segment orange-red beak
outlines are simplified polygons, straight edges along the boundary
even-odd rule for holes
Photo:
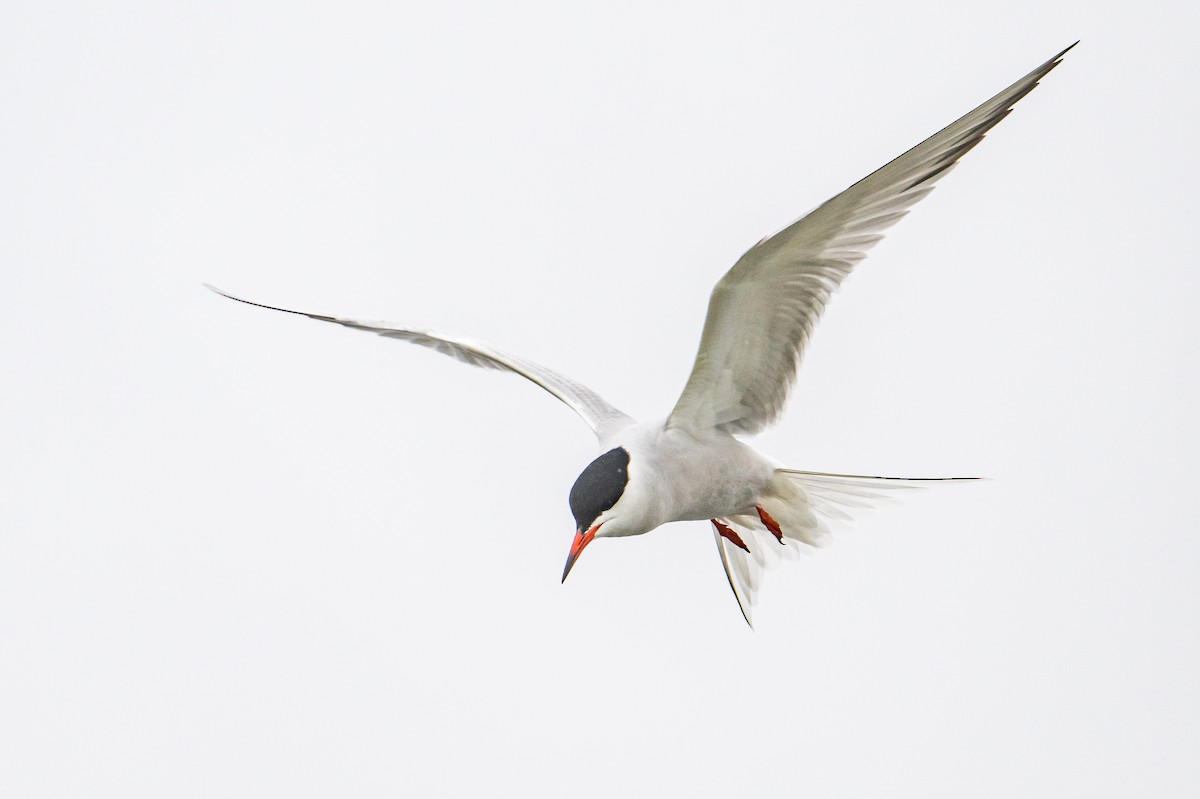
[[[584,549],[595,537],[600,525],[596,525],[585,532],[578,530],[570,550],[563,573],[562,580],[564,582],[576,561]]]

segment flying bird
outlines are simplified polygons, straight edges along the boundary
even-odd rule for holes
[[[778,232],[752,246],[720,280],[712,292],[694,367],[675,406],[664,419],[637,422],[587,387],[559,373],[477,341],[410,326],[309,313],[252,302],[207,286],[218,294],[246,304],[299,315],[428,347],[474,366],[514,372],[549,392],[577,413],[596,434],[601,454],[582,471],[568,494],[576,529],[562,576],[564,581],[585,548],[595,539],[642,535],[673,521],[709,520],[725,574],[748,624],[764,569],[805,546],[819,546],[828,537],[828,524],[886,491],[963,478],[906,479],[823,473],[782,468],[738,438],[758,433],[779,418],[812,329],[833,292],[889,229],[1057,65],[1073,44],[975,109]]]

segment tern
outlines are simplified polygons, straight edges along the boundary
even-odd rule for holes
[[[672,411],[663,419],[638,422],[574,379],[474,340],[404,325],[315,314],[252,302],[205,285],[220,295],[249,305],[290,313],[428,347],[474,366],[514,372],[541,387],[575,411],[595,432],[601,453],[579,475],[568,495],[576,530],[562,576],[563,582],[586,547],[595,539],[641,535],[674,521],[709,520],[726,576],[748,625],[763,571],[785,555],[825,543],[830,522],[847,518],[847,512],[890,490],[972,478],[894,478],[824,473],[783,468],[738,438],[758,433],[780,417],[811,330],[834,291],[890,228],[1060,62],[1073,44],[989,100],[796,221],[752,246],[718,282],[712,293],[693,369]]]

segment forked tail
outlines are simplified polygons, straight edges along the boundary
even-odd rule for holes
[[[941,484],[974,482],[981,478],[903,478],[825,473],[777,468],[768,485],[767,490],[755,512],[716,519],[727,531],[714,524],[714,535],[727,577],[747,623],[751,625],[751,612],[764,572],[782,559],[795,557],[806,548],[825,545],[833,529],[882,503],[898,500],[905,492]]]

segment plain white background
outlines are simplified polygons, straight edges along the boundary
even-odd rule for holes
[[[1014,1],[1006,4],[916,3],[338,3],[4,3],[0,22],[0,792],[9,797],[316,796],[1194,796],[1200,793],[1200,600],[1196,522],[1198,364],[1196,4]],[[558,580],[574,529],[565,496],[595,443],[571,412],[518,378],[474,370],[422,349],[231,303],[201,289],[204,280],[250,298],[318,311],[397,320],[477,337],[571,374],[635,416],[665,415],[688,374],[710,287],[747,247],[967,111],[1078,38],[1083,43],[858,267],[819,324],[784,422],[757,443],[794,468],[906,475],[986,474],[989,483],[935,490],[863,519],[829,548],[771,573],[750,632],[727,587],[705,523],[591,546],[564,587]]]

